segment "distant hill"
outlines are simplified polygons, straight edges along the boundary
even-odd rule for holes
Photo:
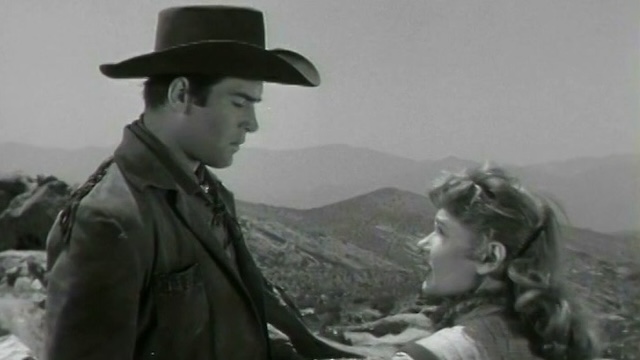
[[[480,165],[481,161],[468,160],[451,157],[439,160],[414,161],[368,150],[341,145],[305,149],[298,151],[266,151],[250,150],[240,153],[233,167],[218,172],[220,176],[243,200],[260,203],[304,209],[320,207],[386,187],[392,187],[424,195],[435,179],[442,176],[443,171],[458,171],[464,168]],[[521,178],[524,184],[534,189],[552,195],[560,201],[575,226],[602,232],[640,230],[640,155],[613,155],[600,158],[585,158],[525,166],[502,165]]]
[[[482,162],[449,157],[439,160],[416,161],[389,156],[368,150],[340,146],[307,149],[293,157],[293,151],[273,152],[263,156],[258,164],[252,164],[253,153],[246,152],[238,158],[234,167],[218,172],[220,176],[243,200],[260,203],[304,209],[320,207],[382,188],[392,187],[424,195],[435,179],[442,176],[443,171],[458,171],[464,168],[478,165]],[[528,166],[516,166],[500,163],[520,177],[524,184],[534,189],[552,195],[560,201],[575,226],[602,232],[640,230],[640,155],[616,155],[599,158],[587,158]],[[254,179],[260,179],[257,186]]]
[[[106,147],[89,147],[78,149],[67,149],[47,148],[16,143],[0,143],[0,174],[19,172],[26,174],[33,175],[37,174],[54,175],[64,181],[73,184],[84,182],[87,178],[100,163],[105,158],[114,150]]]
[[[623,231],[619,232],[615,232],[610,234],[614,236],[616,237],[631,239],[638,239],[640,242],[640,231]]]
[[[416,241],[430,232],[432,228],[431,224],[435,211],[426,197],[409,192],[391,188],[384,188],[367,194],[322,207],[306,210],[289,209],[246,203],[239,203],[239,211],[259,217],[286,224],[293,227],[306,229],[315,233],[330,236],[366,249],[407,269],[412,269],[421,263],[416,257]]]
[[[270,150],[244,149],[236,155],[234,166],[216,173],[243,199],[252,202],[299,208],[307,208],[326,205],[390,185],[389,177],[400,174],[410,169],[416,169],[420,162],[367,149],[357,148],[344,145],[327,145],[312,148],[293,150]]]
[[[572,222],[578,227],[591,229],[600,232],[635,231],[640,230],[640,155],[616,155],[599,158],[581,158],[569,161],[556,162],[517,168],[514,173],[520,175],[525,183],[556,196],[565,207]]]
[[[217,172],[226,185],[235,192],[238,198],[249,202],[302,209],[321,207],[383,188],[392,187],[424,195],[434,180],[441,175],[443,170],[456,171],[466,167],[477,165],[485,159],[468,160],[449,157],[444,159],[417,161],[372,150],[344,145],[327,145],[297,150],[266,150],[247,148],[237,154],[234,166]],[[640,155],[613,155],[600,158],[584,158],[519,167],[505,164],[529,186],[554,194],[563,204],[573,224],[601,232],[611,232],[640,230]],[[0,144],[0,174],[20,170],[26,173],[50,173],[70,183],[82,182],[113,149],[109,148],[91,148],[72,150],[50,149],[12,143]]]

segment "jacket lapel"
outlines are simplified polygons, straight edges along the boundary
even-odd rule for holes
[[[259,316],[265,323],[266,319],[264,312],[264,298],[263,294],[265,284],[261,275],[253,260],[251,255],[245,245],[244,241],[235,241],[234,246],[237,254],[239,271],[248,289],[251,293],[257,304],[260,304],[260,307],[256,309]]]
[[[238,233],[234,236],[234,232],[230,232],[232,242],[237,255],[237,260],[238,270],[246,286],[251,293],[256,303],[260,305],[259,314],[265,323],[266,319],[264,312],[264,293],[265,288],[264,279],[246,245],[242,231],[238,227]],[[221,198],[234,218],[237,218],[233,193],[229,191],[222,184],[219,188]]]
[[[177,193],[174,209],[177,215],[183,223],[193,234],[199,243],[210,257],[214,260],[232,281],[233,285],[237,288],[238,292],[242,294],[259,319],[263,319],[262,314],[257,309],[252,294],[238,272],[236,271],[220,242],[215,236],[210,225],[208,215],[210,212],[203,204],[179,190]],[[246,262],[244,258],[247,254],[243,252],[237,252],[238,264]],[[239,266],[240,273],[244,273],[243,267]]]

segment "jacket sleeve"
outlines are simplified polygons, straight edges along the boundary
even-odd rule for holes
[[[49,360],[94,360],[133,359],[136,340],[138,307],[143,275],[139,255],[119,223],[112,217],[97,210],[88,210],[81,207],[73,223],[68,241],[63,240],[58,217],[51,230],[47,240],[48,270],[47,300],[45,320],[46,324],[45,358]]]
[[[329,358],[363,358],[364,356],[356,348],[341,344],[336,343],[332,343],[312,333],[299,315],[297,310],[291,299],[285,293],[274,286],[264,279],[264,298],[266,317],[267,321],[288,336],[296,351],[305,357],[318,359]]]

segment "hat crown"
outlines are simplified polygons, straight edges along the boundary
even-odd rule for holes
[[[158,16],[158,22],[156,34],[155,50],[159,51],[174,47],[191,43],[207,41],[232,41],[250,44],[265,49],[265,28],[262,12],[250,8],[227,6],[189,6],[168,8],[161,11]]]
[[[308,86],[317,86],[321,83],[318,71],[312,63],[302,55],[287,49],[266,49],[265,26],[262,12],[248,7],[228,6],[198,6],[168,7],[158,13],[154,51],[132,57],[118,63],[104,64],[100,65],[100,71],[106,76],[112,78],[141,78],[164,75],[189,74],[199,74],[222,75],[285,84]]]

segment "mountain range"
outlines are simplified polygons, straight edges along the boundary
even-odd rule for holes
[[[484,160],[451,158],[418,161],[373,150],[343,145],[327,145],[293,150],[272,150],[245,148],[237,154],[232,167],[215,172],[240,199],[248,202],[302,209],[317,208],[384,188],[396,188],[418,194],[425,194],[431,183],[445,171],[456,171],[481,164]],[[640,156],[636,154],[623,154],[594,158],[582,158],[522,166],[501,164],[520,177],[526,186],[555,196],[565,208],[571,222],[578,227],[608,233],[638,231],[640,227]],[[8,173],[17,171],[53,175],[71,183],[81,183],[113,149],[106,147],[94,147],[71,150],[67,149],[44,148],[14,143],[0,144],[0,172]]]
[[[424,196],[407,191],[391,188],[385,188],[326,206],[303,210],[243,202],[238,202],[238,211],[243,215],[269,223],[276,223],[309,234],[313,237],[329,237],[355,245],[408,270],[419,270],[423,261],[418,254],[416,242],[433,231],[432,221],[436,211]],[[614,235],[601,233],[571,226],[564,226],[562,232],[565,247],[570,254],[586,254],[593,259],[614,264],[640,264],[640,233],[627,233]]]

